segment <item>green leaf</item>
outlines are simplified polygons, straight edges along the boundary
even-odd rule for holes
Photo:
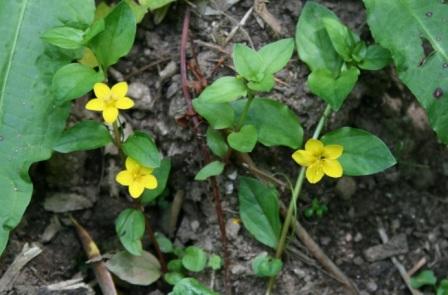
[[[83,40],[83,43],[87,43],[94,37],[103,31],[104,31],[105,27],[105,23],[104,19],[100,19],[96,21],[86,30]]]
[[[435,286],[437,282],[437,279],[434,274],[433,271],[429,270],[424,270],[415,276],[411,278],[411,284],[412,288],[417,289],[423,286],[429,285],[430,286]]]
[[[84,38],[84,31],[79,29],[64,26],[60,27],[53,28],[45,32],[42,37],[45,41],[53,45],[66,49],[77,49],[82,47]]]
[[[207,130],[207,144],[211,151],[217,156],[221,158],[225,157],[229,149],[228,145],[227,145],[223,136],[219,131],[213,129],[213,128],[209,127]]]
[[[266,74],[262,80],[260,81],[250,81],[247,85],[248,88],[255,91],[266,92],[270,92],[275,85],[275,83],[274,76],[271,74]]]
[[[389,149],[382,140],[368,132],[363,130],[348,127],[344,127],[326,134],[320,139],[326,144],[337,144],[342,145],[344,149],[342,156],[338,159],[343,167],[344,175],[355,176],[368,175],[380,172],[396,164],[396,161]]]
[[[240,213],[241,219],[246,229],[260,242],[274,249],[276,248],[280,234],[281,226],[278,203],[278,193],[274,188],[270,187],[255,179],[247,177],[240,177],[239,192],[239,197]]]
[[[129,157],[135,160],[142,165],[146,167],[155,168],[160,167],[161,163],[161,157],[156,145],[151,137],[147,134],[141,131],[136,131],[123,143],[122,148],[123,152]]]
[[[104,80],[104,75],[88,66],[77,63],[72,63],[60,68],[53,77],[52,90],[59,103],[65,102],[82,96],[93,89],[93,85]]]
[[[257,129],[252,125],[244,125],[239,132],[233,132],[228,135],[227,140],[230,146],[231,147],[236,150],[244,153],[251,152],[254,148],[256,144],[257,140]]]
[[[340,75],[336,77],[328,70],[323,69],[314,71],[308,76],[308,85],[312,93],[318,96],[331,105],[331,106],[335,112],[341,107],[345,100],[352,90],[356,83],[359,75],[359,69],[352,67],[340,73]]]
[[[263,60],[265,67],[265,73],[269,74],[273,74],[279,71],[285,67],[289,60],[290,60],[294,50],[294,38],[286,38],[288,39],[283,39],[266,45],[261,48],[258,52]]]
[[[0,8],[0,26],[1,30],[0,49],[0,163],[0,204],[0,254],[4,250],[8,239],[9,233],[20,221],[24,212],[30,201],[33,188],[28,173],[31,164],[50,158],[54,144],[60,137],[64,129],[69,112],[69,104],[58,105],[55,98],[51,92],[51,79],[57,69],[66,64],[73,58],[74,54],[49,45],[40,36],[50,28],[63,26],[68,23],[75,23],[81,26],[88,17],[93,15],[94,1],[88,0],[71,0],[25,1],[1,1]]]
[[[358,64],[359,67],[366,70],[379,70],[391,63],[391,59],[390,52],[386,49],[385,49],[378,45],[375,44],[368,47],[367,46],[366,54],[362,62]]]
[[[141,256],[134,256],[125,251],[121,251],[116,254],[108,261],[106,263],[107,268],[118,277],[122,280],[134,285],[148,286],[157,281],[161,275],[160,265],[158,261],[151,253],[144,251]]]
[[[258,137],[258,141],[266,146],[286,146],[295,149],[299,148],[302,144],[303,140],[303,130],[299,122],[299,119],[296,114],[285,105],[280,102],[270,99],[257,97],[253,101],[251,105],[244,124],[250,124],[256,126]],[[246,103],[247,99],[242,99],[231,104],[239,117]]]
[[[159,232],[156,232],[154,235],[158,244],[159,244],[160,250],[164,253],[169,253],[173,252],[173,245],[171,241],[163,234]]]
[[[347,27],[338,20],[333,17],[322,18],[322,21],[332,43],[334,48],[343,59],[348,62],[352,62],[352,52],[356,44],[359,40],[359,37],[356,35]]]
[[[224,129],[232,126],[235,116],[234,110],[232,108],[229,103],[223,103],[219,104],[211,103],[206,103],[201,100],[197,99],[193,99],[192,103],[194,108],[202,117],[206,119],[209,124],[215,129]]]
[[[115,228],[118,236],[121,242],[124,247],[129,253],[133,255],[138,256],[142,255],[143,249],[141,240],[144,234],[145,230],[145,218],[142,212],[136,209],[126,209],[120,213],[115,222]]]
[[[443,279],[440,283],[437,289],[436,294],[437,295],[448,295],[448,279]]]
[[[262,277],[271,277],[275,276],[280,272],[283,265],[282,261],[279,259],[271,257],[265,252],[263,252],[253,259],[251,264],[252,268],[252,269],[257,276]]]
[[[181,272],[183,270],[182,261],[181,259],[174,259],[169,261],[167,267],[169,271],[174,272]]]
[[[171,285],[175,285],[177,283],[185,277],[182,273],[176,272],[169,272],[164,274],[164,279],[167,283]]]
[[[90,42],[90,46],[101,65],[106,68],[116,63],[118,59],[126,55],[132,47],[135,38],[136,28],[136,19],[129,5],[123,1],[114,8],[105,18],[105,30],[93,38]]]
[[[85,120],[78,123],[69,129],[65,130],[53,147],[54,150],[61,153],[68,153],[78,151],[89,150],[99,148],[104,146],[111,142],[111,137],[107,128],[102,124],[96,121],[89,120]]]
[[[175,2],[175,0],[139,0],[139,3],[144,6],[149,8],[152,11],[163,7],[173,2]]]
[[[217,295],[219,294],[207,288],[197,281],[196,279],[192,278],[185,278],[177,282],[177,283],[173,289],[168,295]]]
[[[236,71],[242,76],[248,80],[255,81],[261,81],[264,77],[265,65],[262,58],[260,54],[252,49],[243,44],[238,43],[234,45],[232,56]]]
[[[218,255],[214,254],[209,257],[208,265],[207,266],[211,268],[211,269],[215,271],[220,269],[222,266],[222,258]]]
[[[247,89],[242,79],[239,79],[235,77],[226,76],[218,79],[209,86],[204,89],[204,90],[198,98],[205,103],[221,103],[230,102],[247,95]]]
[[[169,158],[166,158],[161,161],[160,167],[154,169],[152,174],[156,177],[158,184],[157,188],[151,190],[145,189],[144,193],[140,198],[140,202],[145,205],[150,203],[158,197],[165,191],[169,176],[171,168],[171,162]]]
[[[185,249],[185,254],[182,258],[182,265],[187,269],[193,272],[198,272],[202,271],[206,267],[207,261],[207,256],[205,252],[200,248],[195,246],[190,246]]]
[[[211,162],[205,166],[196,174],[195,179],[195,180],[200,181],[206,180],[207,179],[212,176],[216,176],[221,174],[223,172],[225,164],[219,161],[214,161],[212,162]]]
[[[435,0],[425,1],[412,0],[404,1],[372,0],[364,0],[368,15],[367,20],[375,40],[383,47],[390,51],[395,63],[399,77],[412,92],[423,107],[427,110],[429,119],[432,127],[443,142],[448,144],[448,105],[447,100],[448,86],[448,40],[444,37],[446,33],[446,21],[448,17],[448,5],[442,1]],[[429,50],[425,53],[424,47]]]
[[[339,74],[341,68],[343,63],[343,60],[334,48],[323,22],[323,19],[331,19],[338,20],[338,17],[332,12],[325,7],[312,1],[308,1],[303,8],[296,28],[296,45],[300,59],[304,61],[313,72],[320,69],[326,69],[335,75]]]

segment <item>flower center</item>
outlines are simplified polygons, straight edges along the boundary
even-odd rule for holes
[[[104,98],[104,102],[107,107],[114,107],[117,100],[117,99],[114,94],[111,93],[110,95]]]
[[[132,174],[135,181],[139,180],[141,177],[145,176],[145,174],[143,170],[139,168],[135,170],[134,170]]]

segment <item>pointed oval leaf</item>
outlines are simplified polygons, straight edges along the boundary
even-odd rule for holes
[[[146,189],[143,194],[140,198],[140,202],[145,205],[150,203],[157,199],[165,191],[168,181],[170,173],[171,167],[171,160],[168,158],[164,158],[161,162],[160,167],[154,169],[152,174],[156,177],[158,184],[157,188],[152,190]]]
[[[222,77],[218,79],[209,86],[204,89],[204,90],[198,98],[205,103],[221,103],[230,102],[247,95],[247,89],[243,80],[233,77],[227,76],[229,77]]]
[[[274,249],[276,248],[280,234],[281,226],[278,203],[278,193],[274,188],[270,187],[255,179],[247,177],[241,177],[239,185],[239,197],[240,213],[241,219],[246,229],[260,242]]]
[[[244,123],[253,125],[257,128],[258,140],[259,142],[266,146],[287,146],[293,149],[297,149],[302,145],[303,139],[303,131],[299,119],[296,114],[285,105],[272,99],[262,98],[257,97],[253,100]],[[232,103],[232,106],[240,117],[240,115],[246,103],[247,99],[243,99]]]
[[[111,137],[108,129],[102,124],[96,121],[89,120],[85,120],[78,123],[66,130],[64,132],[55,144],[53,148],[56,151],[62,153],[66,153],[78,151],[89,150],[99,148],[104,146],[111,142]]]
[[[207,179],[212,176],[216,176],[221,174],[223,172],[225,164],[220,161],[214,161],[209,163],[205,166],[196,174],[195,179],[195,180],[202,181]]]
[[[103,81],[105,77],[102,73],[96,71],[89,66],[77,63],[72,63],[60,68],[53,77],[52,90],[57,98],[59,103],[62,103],[82,96],[93,89],[93,84]]]
[[[232,56],[236,71],[242,76],[248,80],[255,81],[261,81],[264,77],[265,65],[259,53],[254,50],[243,44],[238,43],[234,45],[233,49]]]
[[[114,255],[106,264],[108,269],[122,280],[134,285],[148,286],[157,281],[161,275],[160,264],[156,258],[149,252],[143,251],[141,256],[135,256],[125,251],[121,251]]]
[[[174,286],[173,291],[168,294],[169,295],[217,295],[219,294],[211,290],[204,286],[194,278],[184,278],[176,283],[175,288]]]
[[[336,15],[325,7],[313,1],[308,1],[303,8],[296,28],[296,45],[300,59],[304,61],[312,71],[320,69],[327,69],[332,73],[337,75],[339,72],[343,63],[342,59],[334,48],[323,22],[323,19],[333,19],[337,21],[339,20]]]
[[[279,71],[285,67],[289,60],[290,60],[294,50],[294,38],[287,38],[273,42],[264,46],[258,51],[263,60],[265,67],[265,72],[268,74],[273,74]]]
[[[221,104],[213,103],[206,103],[201,100],[197,99],[193,99],[192,103],[194,108],[202,117],[206,119],[209,124],[215,129],[224,129],[232,126],[235,116],[234,110],[232,108],[229,103],[219,103]]]
[[[374,135],[366,131],[359,129],[347,127],[344,127],[326,134],[320,139],[326,144],[335,144],[342,145],[344,149],[342,155],[339,159],[342,166],[344,175],[355,176],[368,175],[380,172],[396,164],[396,161],[389,149],[383,141]]]
[[[149,135],[144,132],[140,131],[136,131],[123,143],[122,148],[123,152],[128,156],[135,160],[142,165],[147,167],[154,168],[159,168],[161,161],[161,157],[156,145],[153,140]]]
[[[133,255],[138,256],[142,255],[143,249],[141,240],[144,234],[145,230],[145,218],[142,212],[138,210],[134,209],[126,209],[120,213],[115,222],[115,226],[117,234],[121,242],[124,247],[129,253]]]
[[[77,49],[82,47],[83,43],[84,35],[84,31],[79,29],[74,28],[65,26],[53,28],[45,32],[42,37],[45,41],[53,45],[66,49]]]
[[[312,93],[320,97],[332,107],[336,111],[340,109],[345,100],[352,90],[356,83],[360,72],[355,66],[340,73],[340,75],[336,76],[329,71],[324,69],[313,71],[308,78],[308,85]]]
[[[207,130],[207,144],[211,151],[216,155],[221,158],[225,157],[229,149],[228,145],[227,145],[223,136],[219,131],[209,127]]]
[[[105,29],[93,38],[89,43],[98,60],[104,68],[108,68],[111,65],[115,64],[118,60],[129,52],[134,42],[136,30],[136,19],[129,5],[124,1],[123,1],[115,7],[105,18]]]

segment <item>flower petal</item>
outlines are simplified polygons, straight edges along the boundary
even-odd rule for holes
[[[323,151],[324,146],[322,142],[316,139],[310,139],[306,142],[305,146],[305,150],[310,152],[315,155],[320,155]]]
[[[120,184],[126,186],[130,185],[133,181],[134,180],[132,175],[133,174],[128,171],[129,170],[125,170],[120,172],[116,175],[116,181]]]
[[[304,150],[296,150],[292,155],[293,160],[302,166],[307,167],[311,165],[317,160],[315,156],[311,152]]]
[[[110,88],[104,83],[95,83],[93,89],[95,94],[97,98],[107,98],[110,96],[111,92]]]
[[[341,145],[326,145],[324,148],[323,156],[327,159],[331,159],[334,160],[338,158],[342,155],[343,151],[343,146]]]
[[[144,186],[140,183],[139,182],[135,182],[130,185],[129,186],[129,192],[131,196],[131,197],[136,198],[140,197],[142,194],[144,190]]]
[[[321,162],[319,162],[321,161],[317,162],[308,167],[306,171],[306,177],[309,182],[313,184],[319,182],[322,178],[324,175]]]
[[[128,90],[128,84],[125,82],[119,82],[112,87],[111,91],[114,97],[117,98],[117,99],[125,96]]]
[[[96,98],[88,101],[85,107],[87,110],[96,111],[103,111],[104,107],[104,99],[100,98]]]
[[[343,169],[339,161],[330,159],[324,159],[322,162],[323,172],[327,175],[331,177],[336,178],[342,177],[343,173]]]
[[[118,98],[115,104],[115,106],[119,109],[129,109],[133,107],[134,105],[134,104],[133,100],[128,97],[121,97],[119,98]]]
[[[145,175],[140,178],[140,182],[142,183],[145,188],[152,190],[157,188],[158,184],[157,178],[153,175]]]
[[[136,161],[133,159],[129,157],[127,157],[125,164],[126,169],[129,170],[134,170],[140,168],[140,166],[137,161]]]
[[[110,124],[114,123],[117,120],[118,116],[119,113],[117,108],[113,107],[106,107],[103,111],[103,117],[106,122]]]

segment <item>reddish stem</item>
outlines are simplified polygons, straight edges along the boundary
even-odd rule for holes
[[[184,19],[181,39],[180,52],[180,64],[182,87],[183,95],[187,104],[187,114],[191,117],[193,124],[193,128],[199,141],[202,137],[201,132],[198,127],[199,127],[201,121],[197,114],[194,110],[192,104],[192,99],[190,93],[187,72],[187,66],[186,55],[188,40],[190,17],[190,10],[187,8]],[[228,287],[229,279],[229,275],[230,257],[228,249],[228,243],[225,225],[225,220],[221,203],[221,194],[216,177],[211,177],[210,181],[214,197],[215,209],[217,216],[220,232],[222,246],[223,250],[224,270],[224,284],[226,293],[230,294],[231,292]],[[211,155],[202,140],[200,142],[204,160],[208,164],[211,160]]]
[[[149,238],[156,251],[159,261],[161,265],[161,269],[163,273],[166,273],[168,271],[166,261],[164,256],[156,239],[151,225],[148,217],[145,214],[145,219],[146,229],[148,233]]]

